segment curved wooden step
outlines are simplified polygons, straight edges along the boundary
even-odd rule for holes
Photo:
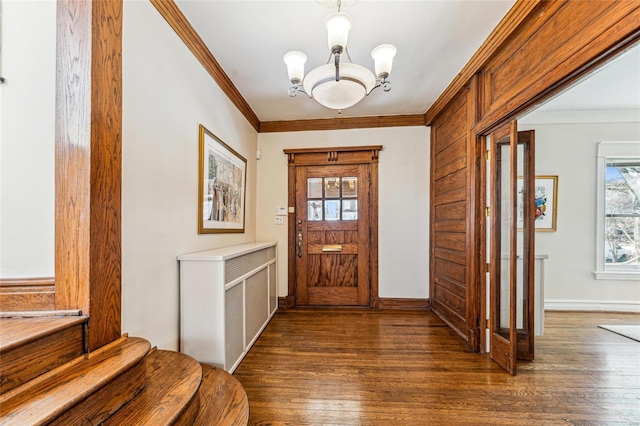
[[[0,318],[0,393],[4,393],[83,354],[84,350],[84,328],[88,320],[87,316],[55,316],[51,317],[19,318]]]
[[[200,407],[199,402],[198,390],[202,376],[202,371],[199,363],[190,356],[177,352],[161,350],[154,350],[147,358],[147,386],[140,394],[105,422],[104,425],[152,425],[156,426],[171,425],[192,425]]]
[[[241,383],[234,377],[225,371],[215,367],[204,364],[202,364],[203,376],[200,391],[200,412],[193,426],[226,425],[247,425],[249,418],[249,404],[247,395]]]
[[[24,384],[0,395],[0,422],[3,426],[18,425],[41,425],[98,424],[108,418],[141,391],[145,384],[145,358],[150,348],[149,342],[143,339],[124,337],[89,354],[79,357]]]

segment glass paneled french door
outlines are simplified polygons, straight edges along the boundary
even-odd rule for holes
[[[534,351],[533,317],[534,301],[533,267],[534,255],[534,216],[535,212],[534,193],[534,140],[533,131],[525,132],[517,132],[517,123],[513,121],[495,130],[490,136],[491,143],[490,182],[490,300],[490,357],[511,374],[515,375],[517,359],[533,359]]]

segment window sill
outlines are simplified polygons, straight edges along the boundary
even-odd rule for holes
[[[593,271],[596,280],[627,280],[640,281],[640,271]]]

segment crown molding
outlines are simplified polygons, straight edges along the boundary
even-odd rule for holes
[[[259,131],[260,125],[260,121],[247,102],[229,78],[206,45],[173,0],[149,0],[204,67],[232,102],[245,117],[255,130]]]
[[[258,133],[324,130],[333,130],[411,126],[425,126],[425,114],[389,115],[379,116],[319,119],[261,122],[255,113],[227,75],[199,35],[173,0],[149,0],[194,55],[209,73],[227,96]]]
[[[283,132],[335,130],[371,128],[393,127],[416,126],[425,126],[425,116],[422,114],[410,114],[408,115],[397,115],[381,116],[315,119],[283,121],[276,121],[262,122],[260,126],[259,133]]]

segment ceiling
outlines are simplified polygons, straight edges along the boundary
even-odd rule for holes
[[[282,57],[290,50],[304,51],[308,58],[305,72],[326,63],[329,56],[324,20],[336,7],[330,8],[313,0],[270,1],[218,0],[175,0],[178,6],[206,44],[239,91],[262,122],[267,121],[410,114],[424,114],[460,71],[516,1],[512,0],[443,0],[383,1],[361,0],[352,6],[342,9],[353,18],[353,27],[349,35],[348,50],[354,62],[373,70],[372,49],[381,43],[392,43],[398,50],[389,79],[392,83],[392,90],[386,93],[378,88],[361,102],[339,114],[308,99],[302,94],[290,99],[288,92],[290,84]]]
[[[640,110],[640,44],[637,44],[603,66],[590,73],[586,77],[540,107],[536,111],[611,111]]]

